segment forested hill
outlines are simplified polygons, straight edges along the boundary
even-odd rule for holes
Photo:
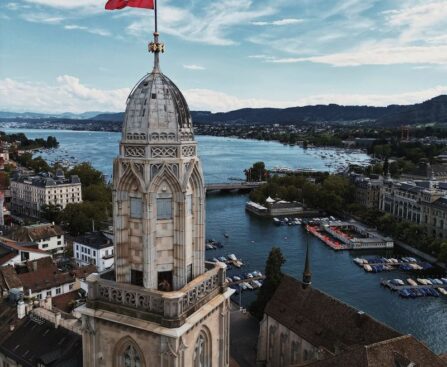
[[[430,123],[434,122],[443,123],[447,122],[447,95],[442,95],[421,103],[412,105],[390,105],[386,107],[356,106],[343,106],[335,104],[298,107],[294,107],[282,109],[274,108],[247,108],[221,113],[213,113],[205,111],[191,111],[194,123],[213,123],[218,122],[233,123],[258,123],[262,124],[283,123],[293,123],[332,122],[371,121],[379,125],[396,126],[403,124],[409,124]],[[125,113],[116,113],[114,114],[100,114],[92,119],[103,121],[122,121]]]
[[[274,108],[246,108],[228,112],[218,113],[213,113],[206,111],[191,111],[193,123],[228,123],[271,124],[275,123],[288,124],[302,124],[320,122],[362,122],[374,124],[381,126],[399,126],[403,124],[447,123],[447,95],[442,95],[421,103],[410,105],[390,105],[386,107],[356,106],[344,106],[333,104],[286,108],[282,109]],[[85,113],[83,119],[77,114],[75,123],[81,128],[83,124],[113,122],[117,124],[122,123],[125,113],[103,113],[92,116],[92,113]],[[34,119],[42,121],[45,117],[37,114],[34,118],[32,112],[22,115],[5,112],[0,112],[0,121],[25,121],[30,122]],[[70,117],[58,115],[51,118],[58,118],[66,123],[75,120]]]

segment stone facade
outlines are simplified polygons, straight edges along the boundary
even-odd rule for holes
[[[11,211],[17,214],[37,218],[40,216],[41,209],[43,205],[59,205],[63,210],[69,203],[78,203],[82,202],[82,186],[78,177],[74,176],[69,179],[63,177],[52,177],[49,175],[37,175],[33,176],[22,176],[16,177],[11,180]]]
[[[115,269],[88,277],[88,298],[86,306],[80,310],[83,316],[83,343],[84,367],[109,366],[130,366],[134,367],[165,366],[225,367],[229,365],[229,298],[233,291],[227,288],[225,281],[225,265],[205,264],[205,191],[203,174],[194,139],[189,109],[181,92],[158,68],[158,53],[154,70],[140,81],[128,98],[119,155],[114,161],[113,178],[113,192]]]

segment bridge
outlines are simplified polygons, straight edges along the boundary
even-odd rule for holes
[[[261,185],[266,182],[231,182],[227,183],[214,183],[206,184],[206,192],[217,191],[227,192],[232,191],[250,191],[255,189],[261,186]]]

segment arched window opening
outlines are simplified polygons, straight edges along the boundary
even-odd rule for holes
[[[136,350],[132,345],[129,345],[125,350],[123,354],[123,366],[126,367],[141,367],[141,359],[139,354]]]
[[[194,351],[194,355],[193,366],[196,367],[211,367],[211,347],[209,339],[206,333],[202,331],[197,339]]]

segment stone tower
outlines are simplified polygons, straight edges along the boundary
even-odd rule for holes
[[[148,47],[155,55],[154,70],[140,80],[128,98],[118,157],[114,160],[113,179],[113,198],[115,253],[115,269],[101,274],[93,274],[88,279],[88,298],[86,306],[82,308],[84,367],[109,366],[119,367],[186,366],[208,367],[229,366],[229,298],[233,292],[225,286],[225,265],[206,263],[204,255],[205,194],[203,174],[194,137],[189,109],[181,92],[170,79],[160,72],[159,53],[163,51],[163,44],[158,42],[158,33],[154,32],[155,39]]]

